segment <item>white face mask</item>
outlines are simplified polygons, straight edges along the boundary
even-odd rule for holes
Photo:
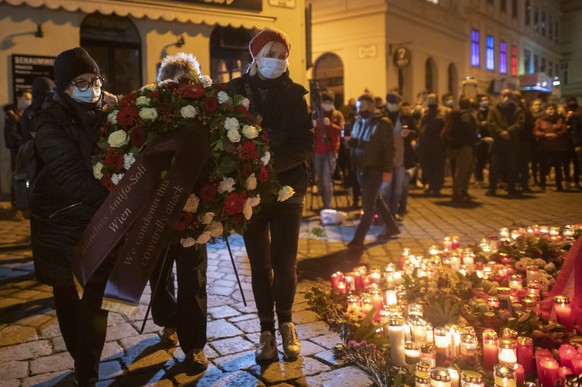
[[[31,100],[25,99],[23,99],[18,101],[18,109],[22,111],[23,111],[31,105]]]
[[[71,98],[78,102],[85,103],[94,103],[98,101],[101,95],[101,88],[90,87],[84,91],[80,91],[77,87],[73,87],[72,92]]]
[[[333,103],[322,103],[321,106],[324,111],[329,112],[333,110],[334,108],[334,107]]]
[[[259,72],[264,78],[269,79],[274,79],[280,76],[286,71],[287,67],[287,62],[288,61],[274,58],[258,57],[257,56],[256,60]]]

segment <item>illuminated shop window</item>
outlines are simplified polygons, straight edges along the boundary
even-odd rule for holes
[[[518,74],[518,50],[516,46],[512,46],[511,53],[511,75],[513,76],[517,76]]]

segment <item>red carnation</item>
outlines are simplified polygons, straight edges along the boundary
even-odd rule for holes
[[[117,114],[117,122],[119,126],[123,128],[127,128],[133,126],[137,123],[139,114],[138,109],[134,106],[130,106],[128,105],[121,108]]]
[[[256,148],[256,144],[252,141],[247,141],[243,143],[239,149],[240,158],[244,160],[255,160],[259,158],[258,152],[257,152]]]
[[[205,93],[205,89],[203,84],[199,83],[195,84],[188,84],[181,86],[178,90],[179,93],[187,97],[195,99],[201,98]]]
[[[269,174],[267,168],[264,166],[261,167],[259,178],[259,181],[263,183],[267,181],[269,177]]]
[[[131,131],[130,136],[130,141],[133,146],[140,147],[143,145],[146,139],[146,134],[143,128],[135,128]]]
[[[113,148],[109,148],[106,152],[105,157],[103,161],[103,165],[110,168],[115,172],[119,172],[123,170],[124,164],[124,158],[122,154]]]
[[[214,182],[213,184],[209,184],[203,187],[200,192],[200,196],[201,200],[205,202],[209,202],[213,200],[216,196],[217,192],[217,186]]]
[[[218,99],[215,97],[211,97],[213,96],[209,97],[204,99],[204,108],[207,112],[212,113],[215,111],[218,106]]]
[[[227,214],[231,216],[242,213],[243,207],[246,200],[246,193],[237,194],[236,192],[230,192],[226,200],[225,199],[224,207]]]
[[[267,130],[262,130],[261,133],[264,141],[268,146],[270,142],[269,137]]]

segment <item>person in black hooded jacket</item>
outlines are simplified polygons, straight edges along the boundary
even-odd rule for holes
[[[291,45],[287,36],[279,30],[268,28],[259,32],[250,42],[249,49],[254,59],[245,75],[229,82],[230,91],[243,95],[249,99],[251,112],[263,116],[261,126],[267,131],[274,160],[274,169],[280,184],[291,186],[296,193],[286,201],[265,205],[259,213],[253,216],[243,237],[251,266],[253,290],[261,326],[260,344],[256,352],[257,361],[277,360],[277,345],[275,337],[274,308],[276,312],[285,355],[289,358],[297,358],[301,349],[301,343],[297,337],[292,319],[292,309],[297,283],[296,267],[299,232],[304,199],[309,181],[308,161],[312,156],[314,140],[311,119],[305,98],[306,88],[292,81],[287,70],[287,59]]]
[[[74,361],[76,384],[83,386],[93,386],[98,379],[98,369],[101,353],[104,345],[107,323],[107,311],[101,309],[101,303],[108,272],[107,265],[103,265],[85,287],[83,298],[79,299],[73,282],[72,265],[73,250],[93,215],[108,195],[108,191],[93,175],[91,157],[97,142],[101,125],[106,116],[102,108],[102,80],[98,66],[83,48],[73,48],[59,54],[55,60],[54,71],[57,88],[51,99],[46,101],[41,110],[34,119],[35,147],[37,154],[38,176],[31,203],[31,239],[36,278],[42,282],[52,286],[58,323],[66,346]]]
[[[35,78],[32,84],[32,104],[26,108],[20,120],[20,135],[21,133],[23,143],[33,138],[34,128],[33,121],[34,117],[41,109],[47,97],[52,96],[56,87],[54,81],[47,77],[42,76]]]

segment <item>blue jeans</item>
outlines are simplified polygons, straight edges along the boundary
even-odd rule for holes
[[[353,241],[357,244],[362,244],[371,225],[376,210],[383,221],[386,227],[386,234],[394,234],[399,231],[398,227],[384,200],[380,194],[380,190],[382,183],[383,173],[374,171],[356,171],[362,191],[362,202],[363,214],[354,236]]]
[[[297,284],[297,253],[303,203],[293,202],[279,202],[267,205],[258,213],[253,216],[243,236],[251,268],[252,280],[252,287],[262,331],[274,331],[274,308],[276,308],[278,323],[292,322],[292,310]]]
[[[393,167],[392,172],[392,181],[386,185],[383,184],[382,195],[384,200],[388,206],[392,214],[397,214],[399,206],[403,194],[405,183],[408,179],[406,177],[406,170],[404,166],[400,166],[398,167]]]
[[[326,209],[331,207],[331,201],[333,193],[333,181],[332,177],[336,167],[337,154],[333,152],[329,152],[325,154],[314,154],[313,159],[313,166],[317,181],[318,191],[322,198],[323,204],[323,208]]]

